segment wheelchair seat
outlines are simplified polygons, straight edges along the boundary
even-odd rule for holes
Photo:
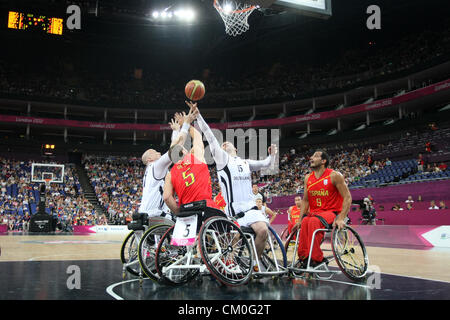
[[[245,233],[246,233],[256,236],[255,232],[254,231],[251,227],[241,227],[242,232]]]

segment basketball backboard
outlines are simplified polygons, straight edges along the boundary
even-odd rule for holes
[[[47,183],[47,181],[54,183],[64,183],[64,165],[54,164],[32,163],[31,174],[31,182],[43,183]]]
[[[296,11],[302,14],[317,17],[324,18],[328,18],[332,15],[332,11],[331,0],[276,0],[271,7],[276,8],[285,8],[289,10],[294,12]]]

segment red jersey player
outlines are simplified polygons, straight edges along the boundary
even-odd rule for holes
[[[292,229],[294,226],[298,221],[300,217],[300,213],[301,201],[302,200],[301,196],[296,196],[295,199],[295,205],[289,207],[288,212],[287,210],[289,222],[288,223],[288,233],[290,234],[292,231]]]
[[[214,211],[220,212],[219,208],[212,199],[212,184],[209,170],[204,157],[204,148],[202,136],[195,128],[191,126],[189,131],[193,141],[193,147],[190,152],[183,148],[182,151],[182,159],[176,162],[170,171],[166,176],[164,187],[163,196],[165,202],[169,208],[175,215],[180,211],[179,206],[196,201],[206,200],[206,205]],[[191,109],[184,122],[189,124],[193,121],[198,110],[195,104],[186,102]],[[175,199],[174,193],[178,195],[179,205]],[[170,153],[177,154],[174,148]]]
[[[317,216],[322,217],[329,224],[337,227],[341,230],[345,225],[345,221],[351,205],[352,198],[344,179],[343,175],[333,170],[328,168],[329,160],[328,155],[323,151],[316,151],[310,159],[310,165],[312,172],[305,177],[304,186],[304,197],[301,203],[300,211],[301,215],[307,211],[308,207],[310,212],[298,222],[295,227],[301,224],[298,254],[303,261],[304,268],[309,254],[312,238],[314,231],[324,226]],[[311,265],[314,266],[324,262],[323,252],[319,247],[324,236],[324,232],[319,232],[315,235],[313,250],[311,256]]]

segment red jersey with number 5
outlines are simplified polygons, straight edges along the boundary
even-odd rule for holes
[[[340,194],[336,187],[331,183],[331,178],[330,176],[333,171],[332,169],[325,169],[324,173],[318,178],[316,178],[315,173],[311,173],[307,181],[307,188],[310,211],[312,213],[316,213],[324,211],[333,211],[340,212],[342,209],[343,198]]]
[[[171,180],[179,200],[179,205],[181,205],[196,201],[207,200],[207,206],[210,207],[217,208],[217,206],[212,199],[212,187],[210,173],[207,165],[195,158],[193,154],[187,154],[184,158],[176,163],[171,170]]]

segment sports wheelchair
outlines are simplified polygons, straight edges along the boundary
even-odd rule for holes
[[[265,247],[259,260],[256,249],[255,239],[256,235],[254,231],[251,227],[241,227],[241,229],[250,243],[253,251],[253,254],[255,258],[254,271],[253,275],[257,278],[270,276],[274,277],[283,275],[288,273],[287,264],[287,255],[283,243],[280,238],[272,227],[268,226],[268,233]],[[239,213],[234,217],[238,219],[244,216],[246,213]]]
[[[126,277],[127,272],[135,276],[139,276],[141,283],[144,276],[148,277],[153,280],[157,280],[157,275],[154,269],[154,256],[156,247],[155,242],[158,243],[160,237],[170,226],[174,225],[174,221],[165,217],[165,214],[158,217],[150,217],[145,213],[136,213],[132,215],[133,221],[129,223],[127,227],[131,231],[124,240],[121,249],[120,255],[123,266],[123,270],[122,277]]]
[[[369,261],[366,249],[359,235],[354,229],[347,225],[342,229],[334,228],[330,225],[322,217],[317,216],[322,223],[324,227],[316,230],[313,232],[309,254],[306,265],[302,264],[298,256],[298,252],[300,233],[300,228],[289,235],[288,239],[285,243],[285,250],[291,259],[288,268],[291,277],[302,277],[307,276],[325,280],[331,279],[334,275],[342,273],[351,280],[357,282],[361,282],[365,280],[368,271]],[[319,264],[314,266],[311,262],[311,255],[313,250],[314,240],[318,232],[325,232],[323,243],[327,236],[330,240],[331,244],[331,248],[321,248],[325,252],[332,252],[332,255],[326,256],[324,260]],[[329,267],[329,263],[333,261],[336,262],[338,268]]]
[[[222,211],[206,207],[206,201],[199,201],[182,205],[176,221],[185,228],[185,237],[189,232],[189,224],[184,225],[178,221],[188,217],[197,220],[193,241],[187,245],[173,242],[178,235],[174,232],[177,225],[170,227],[160,240],[156,250],[155,260],[157,272],[161,282],[173,285],[180,285],[186,283],[199,276],[210,274],[221,283],[230,286],[235,286],[247,283],[251,277],[254,259],[252,249],[247,238],[234,219],[226,216]]]

